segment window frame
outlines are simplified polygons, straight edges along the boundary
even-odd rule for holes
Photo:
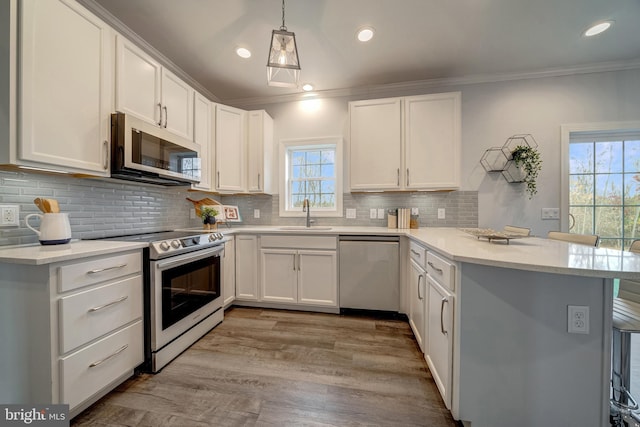
[[[282,217],[303,217],[307,215],[300,209],[288,209],[290,197],[289,190],[291,188],[289,184],[289,157],[288,153],[293,149],[306,150],[316,148],[331,147],[335,146],[335,161],[334,165],[335,175],[335,208],[333,209],[311,207],[311,217],[343,217],[343,201],[343,139],[339,136],[316,137],[315,138],[293,139],[281,140],[279,144],[279,215]]]
[[[640,121],[626,121],[622,122],[612,122],[569,124],[561,125],[561,206],[560,227],[561,231],[569,232],[570,218],[569,219],[570,207],[570,145],[572,141],[578,142],[586,137],[590,139],[594,137],[615,140],[625,139],[625,135],[640,133]]]

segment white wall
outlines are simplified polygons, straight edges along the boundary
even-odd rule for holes
[[[534,234],[543,235],[548,231],[561,228],[558,220],[540,220],[540,207],[560,207],[560,128],[561,124],[594,122],[640,120],[640,69],[622,71],[477,84],[431,88],[427,90],[388,94],[384,96],[399,96],[454,91],[462,91],[462,190],[479,192],[479,227],[501,228],[507,224],[531,226]],[[345,151],[348,152],[348,101],[366,97],[320,98],[313,109],[313,101],[298,101],[261,106],[274,118],[276,150],[274,162],[277,168],[277,146],[280,139],[302,138],[322,136],[343,135],[345,139]],[[538,179],[538,194],[529,200],[522,184],[508,184],[500,174],[487,174],[478,162],[486,148],[502,145],[509,136],[523,133],[532,134],[538,142],[543,160],[543,167]],[[347,173],[345,175],[345,189],[349,185]],[[349,165],[346,156],[343,164]]]

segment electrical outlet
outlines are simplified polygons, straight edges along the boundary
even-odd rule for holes
[[[254,209],[254,213],[253,214],[254,218],[256,218],[256,219],[260,218],[260,210],[258,209]]]
[[[195,209],[191,209],[190,212],[190,219],[196,219],[196,216]]]
[[[346,211],[346,218],[349,219],[355,219],[356,217],[356,209],[351,208],[347,208]]]
[[[377,219],[384,219],[385,217],[385,210],[383,209],[377,209]]]
[[[585,334],[589,334],[589,306],[574,306],[568,305],[568,333]]]
[[[440,219],[445,219],[445,208],[438,208],[437,213],[437,218]]]
[[[560,213],[559,208],[542,208],[541,211],[541,219],[545,220],[550,219],[559,219],[560,215]]]
[[[0,205],[0,226],[5,227],[15,227],[19,226],[19,205]]]
[[[375,208],[371,208],[370,211],[370,219],[376,219],[377,217],[377,210]]]

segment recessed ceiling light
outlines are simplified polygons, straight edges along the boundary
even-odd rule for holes
[[[313,84],[307,83],[302,86],[302,89],[307,92],[312,91],[314,88]]]
[[[584,32],[583,34],[585,37],[589,37],[597,35],[607,30],[612,26],[613,22],[614,21],[604,21],[593,25]]]
[[[362,27],[357,33],[357,39],[362,42],[367,42],[371,40],[373,38],[374,34],[374,29],[370,27]]]
[[[246,59],[251,57],[251,53],[248,49],[241,47],[239,48],[237,48],[236,51],[237,55],[241,57],[242,58]]]

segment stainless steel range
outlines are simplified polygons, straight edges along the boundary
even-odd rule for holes
[[[156,373],[178,355],[223,320],[223,299],[221,293],[223,275],[221,259],[224,252],[224,236],[220,232],[207,233],[171,231],[145,234],[110,237],[105,240],[138,241],[149,242],[149,247],[144,249],[145,267],[145,364],[144,369]]]

